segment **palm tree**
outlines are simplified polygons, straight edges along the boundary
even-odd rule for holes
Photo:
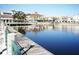
[[[24,19],[22,20],[26,19],[26,14],[25,13],[21,11],[17,11],[17,13],[16,11],[14,15],[13,13],[13,18],[16,19],[20,19],[18,20]]]
[[[16,12],[16,10],[10,10],[13,12],[13,16]]]

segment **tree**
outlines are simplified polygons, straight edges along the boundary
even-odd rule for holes
[[[13,13],[13,18],[16,19],[26,19],[26,14],[24,12],[20,11],[16,11],[14,15]]]
[[[10,10],[13,12],[13,16],[16,12],[16,10]]]

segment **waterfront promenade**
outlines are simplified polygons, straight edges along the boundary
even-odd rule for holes
[[[28,38],[23,36],[23,35],[12,28],[8,26],[8,30],[12,33],[15,33],[15,39],[14,39],[19,47],[21,47],[21,52],[20,50],[21,54],[22,55],[52,55],[52,53],[48,51],[39,45]]]

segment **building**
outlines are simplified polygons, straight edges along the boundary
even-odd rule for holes
[[[13,14],[11,10],[0,10],[0,20],[3,21],[5,22],[3,23],[12,22],[13,18],[12,14],[13,16]]]
[[[79,16],[74,16],[72,17],[74,22],[77,23],[79,23]]]
[[[43,19],[43,15],[39,14],[36,12],[32,13],[30,13],[26,14],[26,20],[28,21],[35,22],[39,20],[42,20]]]

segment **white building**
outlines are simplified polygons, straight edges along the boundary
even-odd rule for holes
[[[73,16],[73,20],[77,23],[79,23],[79,16]]]
[[[13,19],[12,15],[13,15],[12,11],[10,10],[0,10],[0,21],[4,21],[4,23],[11,22]]]

